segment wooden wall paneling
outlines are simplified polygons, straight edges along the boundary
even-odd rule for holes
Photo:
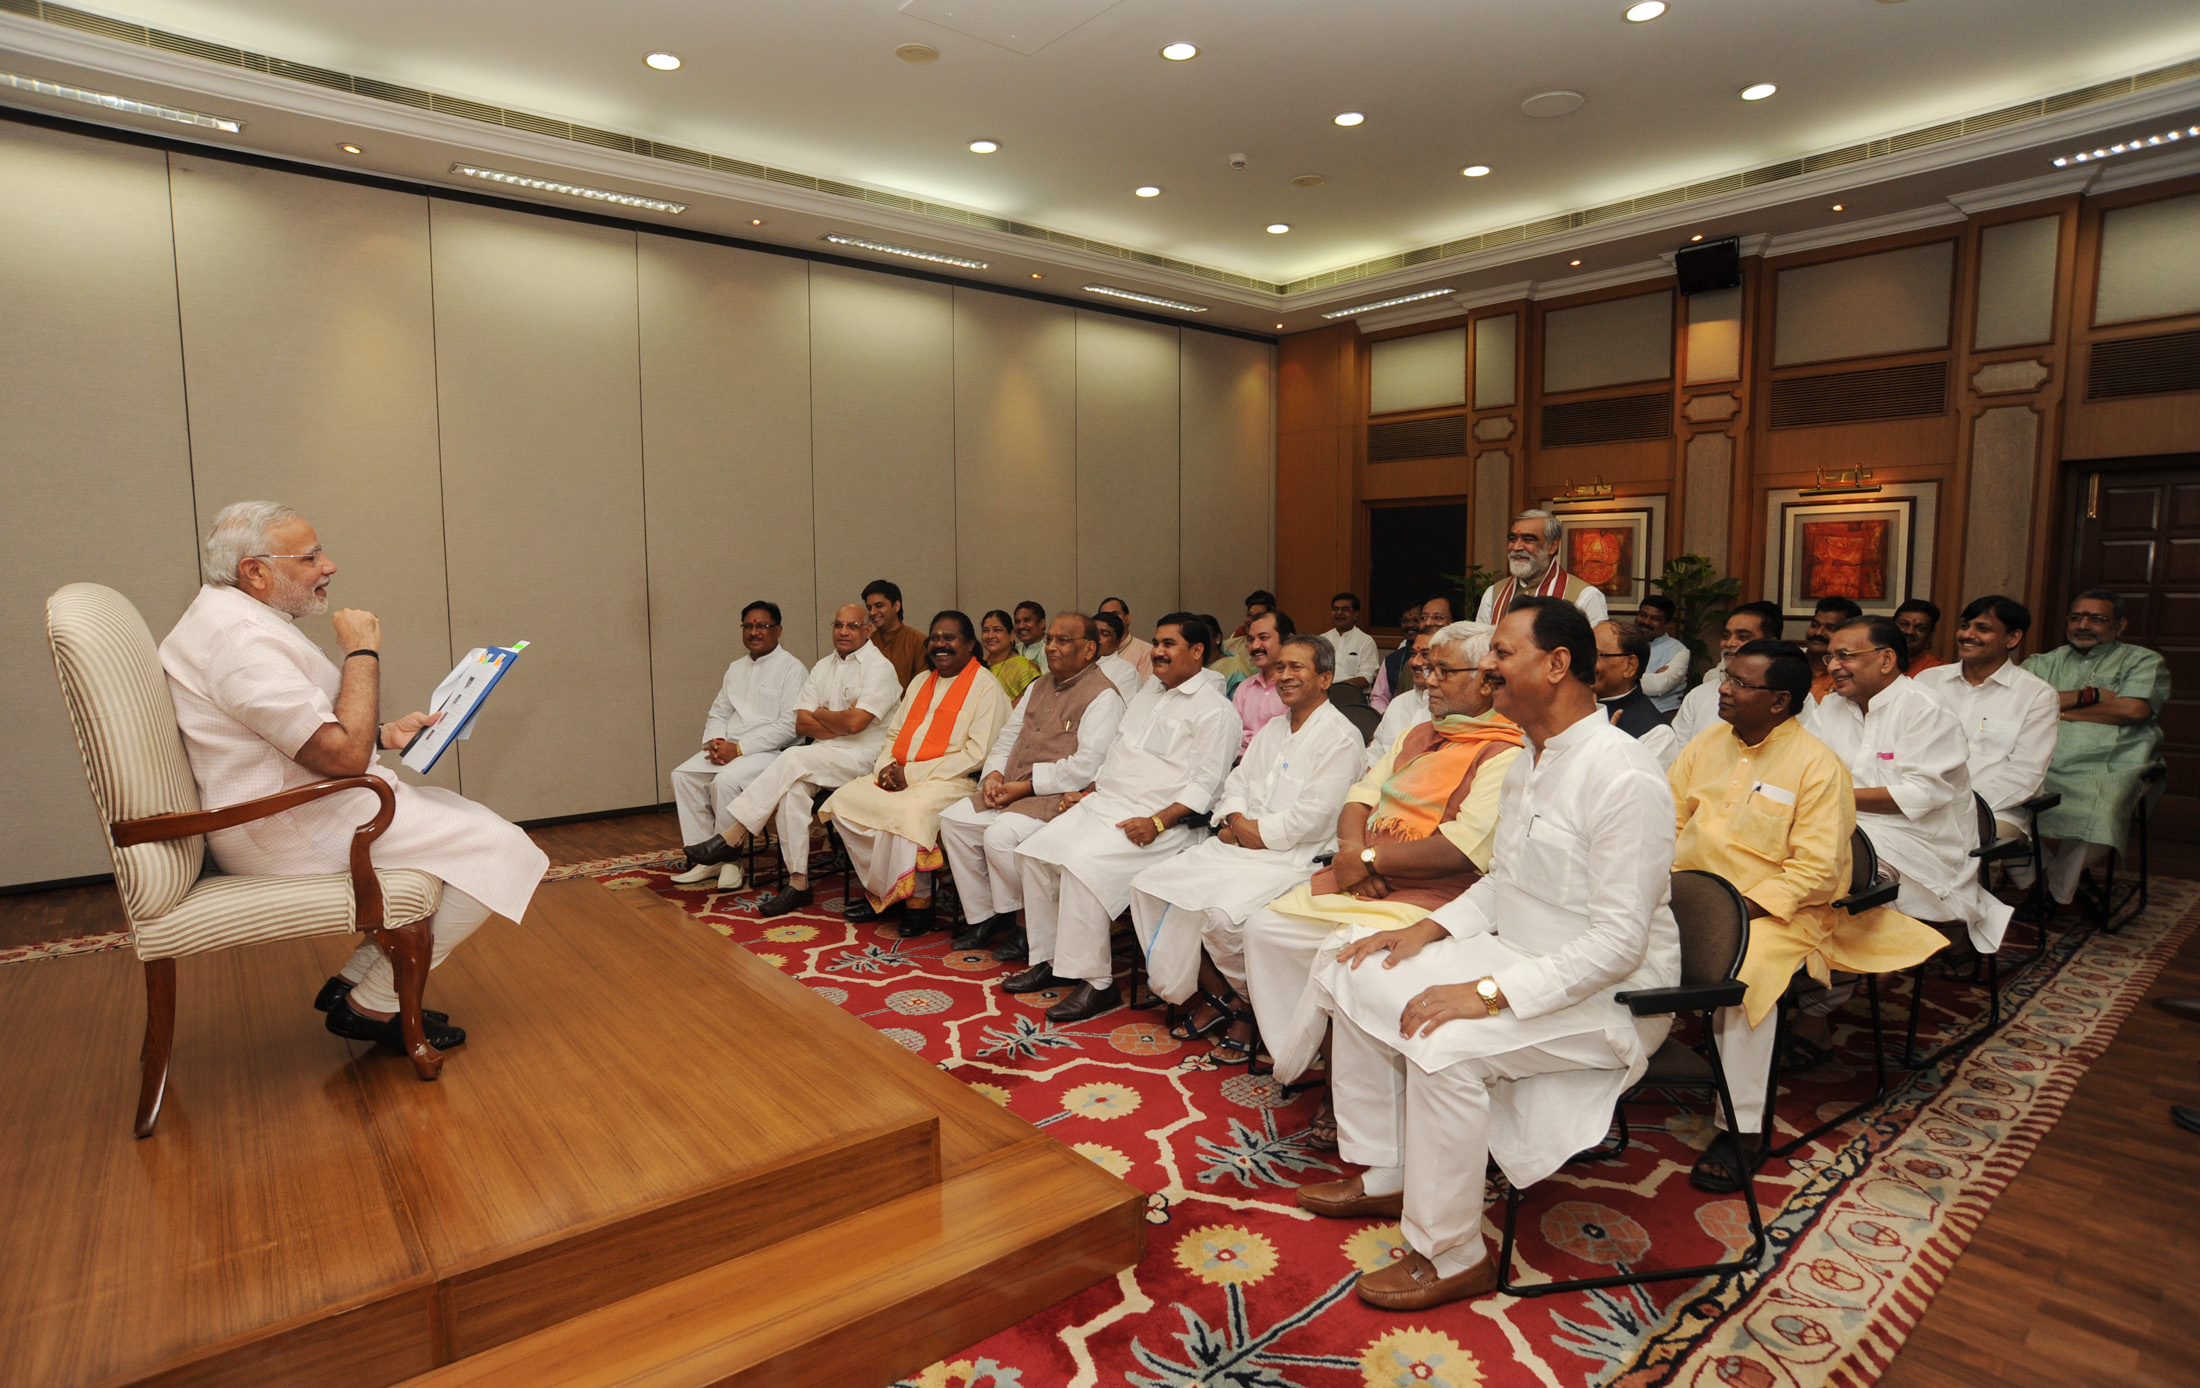
[[[693,754],[728,664],[742,656],[740,607],[753,600],[773,601],[782,609],[781,645],[807,664],[819,654],[811,475],[808,275],[799,261],[671,237],[641,234],[637,246],[644,499],[648,541],[649,647],[659,800],[670,800],[670,770]]]
[[[381,707],[385,718],[424,708],[452,664],[437,414],[430,241],[427,198],[205,158],[171,155],[175,242],[198,515],[209,519],[225,504],[254,497],[282,501],[304,512],[339,566],[330,606],[373,610],[383,623]],[[297,624],[334,661],[343,657],[325,616]],[[454,790],[459,785],[457,758],[446,758],[426,780]],[[383,762],[417,781],[392,755]]]
[[[1080,609],[1077,580],[1077,362],[1075,309],[957,287],[953,294],[956,581],[956,604],[976,621],[991,607],[1012,612],[1018,602],[1035,600],[1050,613]],[[1114,496],[1112,511],[1119,523],[1136,523],[1140,510],[1134,495]]]
[[[1077,601],[1088,612],[1109,594],[1121,596],[1130,606],[1143,636],[1150,636],[1151,622],[1180,603],[1180,527],[1190,528],[1181,513],[1179,365],[1178,330],[1079,309],[1076,323],[1077,443]]]
[[[453,647],[457,650],[524,639],[533,643],[458,753],[464,793],[515,820],[659,803],[649,659],[650,629],[642,472],[636,233],[438,199],[431,201],[436,349]]]
[[[953,291],[944,285],[813,262],[809,267],[811,316],[813,478],[816,534],[818,650],[828,649],[830,614],[839,604],[857,601],[864,584],[884,577],[903,590],[905,619],[922,630],[935,612],[956,604],[956,541]]]
[[[90,795],[45,638],[44,602],[68,581],[110,585],[134,601],[158,642],[197,592],[198,556],[178,321],[167,165],[161,152],[13,123],[0,123],[0,295],[7,322],[0,348],[0,508],[12,521],[0,558],[0,711],[9,730],[0,748],[0,883],[38,882],[110,872],[113,864]]]
[[[1473,312],[1470,335],[1470,394],[1475,407],[1469,445],[1474,454],[1469,493],[1469,562],[1494,571],[1503,567],[1505,531],[1524,494],[1526,390],[1522,343],[1531,336],[1522,327],[1532,315],[1525,300],[1481,307]]]
[[[1328,594],[1350,584],[1355,504],[1350,494],[1353,458],[1343,443],[1351,413],[1344,402],[1344,381],[1357,379],[1348,373],[1353,326],[1340,324],[1283,338],[1278,347],[1275,591],[1287,610],[1325,610]],[[1346,495],[1339,504],[1340,479]]]
[[[1181,501],[1183,528],[1180,540],[1181,600],[1189,610],[1221,614],[1255,587],[1276,588],[1274,421],[1275,348],[1186,328],[1180,334],[1182,432]]]
[[[2099,281],[2103,217],[2124,207],[2200,193],[2200,174],[2085,199],[2079,223],[2075,283],[2070,299],[2069,363],[2066,392],[2068,405],[2061,452],[2064,458],[2100,459],[2200,451],[2200,392],[2138,396],[2096,401],[2088,399],[2091,348],[2100,342],[2200,329],[2200,314],[2092,326]]]

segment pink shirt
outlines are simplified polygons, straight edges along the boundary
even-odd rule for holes
[[[1240,682],[1232,697],[1243,727],[1240,754],[1264,725],[1287,710],[1269,676],[1257,674]]]

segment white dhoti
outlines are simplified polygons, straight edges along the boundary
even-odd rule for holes
[[[817,791],[833,789],[870,770],[877,749],[853,745],[854,739],[835,739],[791,748],[779,754],[727,807],[730,820],[741,824],[751,835],[761,834],[768,822],[774,824],[781,846],[782,859],[790,876],[808,875],[809,833]]]
[[[1248,991],[1243,927],[1248,918],[1311,875],[1313,854],[1246,848],[1208,839],[1169,860],[1145,869],[1134,879],[1130,907],[1145,958],[1149,983],[1156,993],[1172,1003],[1184,1002],[1193,992],[1202,946],[1234,990]]]
[[[1116,824],[1138,812],[1113,797],[1094,793],[1031,837],[1018,849],[1026,926],[1032,964],[1051,963],[1057,977],[1081,979],[1103,989],[1113,980],[1110,940],[1115,919],[1129,906],[1132,880],[1145,868],[1183,852],[1196,842],[1192,829],[1178,823],[1145,847],[1134,844]]]
[[[355,985],[350,996],[352,1007],[377,1012],[394,1012],[399,1008],[392,963],[370,937],[364,938],[339,973]],[[438,911],[430,919],[433,940],[430,969],[438,968],[451,951],[471,935],[492,914],[487,906],[455,887],[445,883]]]
[[[1033,815],[976,808],[966,798],[942,812],[939,827],[940,843],[956,885],[964,920],[972,925],[1024,908],[1018,851],[1022,842],[1048,823]]]
[[[1333,935],[1348,928],[1331,921],[1283,913],[1264,908],[1250,914],[1242,930],[1247,988],[1263,1041],[1274,1061],[1276,1078],[1287,1083],[1298,1079],[1314,1061],[1329,1022],[1325,1011],[1308,1003],[1309,981],[1323,946]]]
[[[724,764],[713,763],[707,752],[698,752],[672,771],[671,778],[683,844],[701,843],[733,823],[730,805],[779,755],[778,751],[743,754]]]
[[[1134,884],[1130,907],[1134,927],[1144,955],[1147,983],[1154,993],[1174,1005],[1189,1000],[1197,986],[1199,960],[1203,949],[1232,988],[1242,995],[1247,989],[1241,926],[1223,908],[1185,908]]]
[[[929,899],[931,872],[919,870],[919,844],[894,833],[859,825],[843,816],[836,821],[842,843],[846,849],[854,876],[874,900]],[[907,878],[914,884],[909,892],[897,892],[896,887]]]

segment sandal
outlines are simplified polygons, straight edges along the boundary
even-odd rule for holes
[[[1202,991],[1198,999],[1215,1009],[1215,1016],[1204,1024],[1195,1022],[1197,1005],[1196,1001],[1190,1010],[1170,1026],[1169,1035],[1181,1041],[1196,1041],[1211,1035],[1229,1024],[1235,1016],[1228,1003]]]
[[[1229,1067],[1244,1066],[1250,1067],[1261,1049],[1255,1014],[1249,1009],[1240,1011],[1216,1001],[1229,1023],[1246,1023],[1251,1029],[1243,1041],[1225,1035],[1209,1049],[1208,1058],[1218,1065]]]
[[[1305,1142],[1308,1147],[1320,1151],[1336,1151],[1338,1147],[1338,1127],[1334,1111],[1325,1111],[1318,1114],[1310,1121]]]

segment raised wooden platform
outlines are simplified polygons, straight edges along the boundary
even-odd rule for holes
[[[176,1056],[159,1132],[142,1143],[129,1137],[143,991],[135,958],[117,951],[0,969],[0,1304],[0,1385],[312,1383],[377,1388],[428,1373],[432,1382],[887,1383],[1135,1262],[1143,1233],[1143,1196],[656,898],[579,880],[545,886],[522,926],[492,921],[434,977],[430,1003],[450,1010],[471,1035],[435,1084],[420,1084],[401,1057],[333,1039],[305,1004],[347,949],[343,939],[294,942],[181,961]]]

